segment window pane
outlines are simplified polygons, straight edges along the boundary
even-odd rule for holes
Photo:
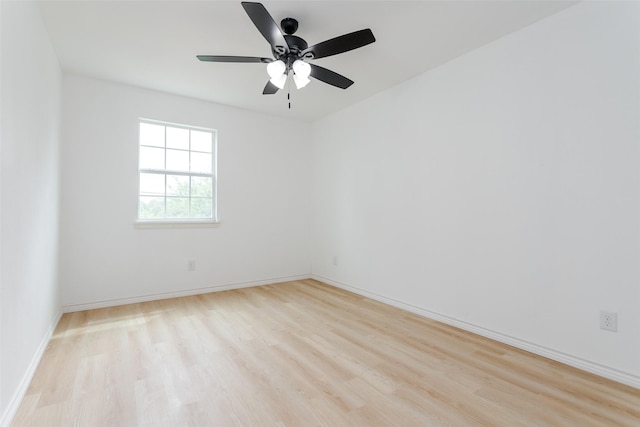
[[[208,153],[199,153],[191,152],[191,172],[209,173],[213,172],[212,171],[212,155]]]
[[[167,184],[166,189],[167,195],[172,196],[189,196],[189,176],[167,175]]]
[[[139,218],[144,219],[156,219],[165,217],[165,208],[164,197],[153,197],[141,196],[139,206]]]
[[[192,197],[205,197],[212,198],[212,178],[206,177],[191,177],[191,193]]]
[[[166,216],[169,218],[186,218],[190,217],[189,201],[189,197],[168,197],[167,200]]]
[[[164,160],[164,156],[165,150],[161,148],[144,147],[140,147],[140,156],[139,160],[140,162],[139,168],[144,169],[161,170],[165,168]]]
[[[210,132],[206,132],[191,130],[191,150],[196,151],[208,152],[212,152],[212,135]]]
[[[160,174],[140,173],[140,195],[144,195],[157,196],[159,195],[164,196],[165,192],[165,174]]]
[[[184,151],[166,149],[167,163],[167,170],[182,171],[189,172],[189,151]]]
[[[191,214],[193,218],[212,218],[212,199],[208,198],[191,198]]]
[[[168,127],[166,128],[167,136],[167,147],[185,150],[189,150],[189,130],[181,128]]]
[[[153,146],[164,147],[165,137],[164,131],[165,127],[161,125],[157,125],[146,123],[140,123],[140,145],[149,145]]]

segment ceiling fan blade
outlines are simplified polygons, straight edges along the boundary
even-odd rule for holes
[[[278,87],[271,83],[271,81],[268,81],[263,91],[263,95],[267,95],[274,94],[280,89]]]
[[[319,66],[314,64],[310,64],[311,68],[310,76],[315,78],[326,83],[337,87],[342,89],[346,89],[354,83],[353,81],[343,76],[328,69]]]
[[[289,52],[289,47],[280,29],[266,9],[261,3],[249,2],[242,2],[242,5],[248,15],[256,27],[271,46],[273,50],[281,54]]]
[[[375,42],[375,37],[370,29],[364,29],[321,42],[302,51],[301,56],[311,53],[314,59],[322,58],[356,49],[371,43]]]
[[[240,56],[232,56],[210,55],[197,55],[197,57],[200,61],[211,62],[237,63],[268,63],[273,61],[273,59],[267,58],[254,57]]]

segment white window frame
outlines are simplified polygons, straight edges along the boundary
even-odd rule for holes
[[[184,228],[213,227],[219,224],[217,213],[217,131],[214,129],[181,124],[150,119],[143,118],[139,118],[138,123],[138,137],[137,141],[138,155],[138,167],[137,218],[135,222],[136,228]],[[164,169],[144,169],[140,168],[140,148],[142,147],[140,139],[140,124],[145,123],[183,129],[207,132],[212,135],[212,165],[211,174],[195,172],[174,171],[166,168],[166,162]],[[211,177],[212,181],[212,218],[173,218],[169,217],[148,219],[140,218],[140,206],[141,194],[140,181],[141,173],[152,173],[166,175],[179,175],[193,177]],[[166,130],[165,133],[165,150],[167,149],[166,144]],[[193,152],[189,146],[189,153]]]

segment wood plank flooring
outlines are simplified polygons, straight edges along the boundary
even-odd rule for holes
[[[458,426],[640,426],[640,391],[312,280],[301,281],[67,314],[62,317],[12,425],[20,426]]]

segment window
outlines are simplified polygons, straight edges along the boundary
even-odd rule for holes
[[[216,130],[206,129],[140,119],[139,130],[139,199],[138,220],[144,222],[181,222],[216,221],[215,175],[216,155]]]

